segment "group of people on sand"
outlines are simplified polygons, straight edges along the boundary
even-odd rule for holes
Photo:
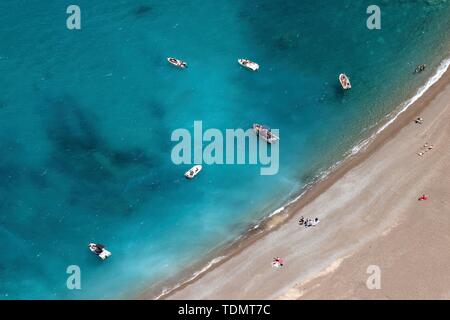
[[[423,120],[424,122],[423,118],[419,117],[417,119],[416,117],[415,123],[418,124],[423,124]]]
[[[314,219],[308,218],[304,218],[302,215],[299,221],[298,220],[299,225],[302,225],[306,227],[304,228],[316,226],[320,221],[317,217]],[[426,152],[431,150],[435,147],[427,142],[422,146],[421,151],[417,152],[419,156],[423,156]],[[272,266],[276,268],[280,268],[283,267],[284,263],[283,259],[276,257],[278,258],[274,258],[272,262]],[[424,194],[418,198],[418,201],[425,201],[429,199],[429,195]],[[424,123],[423,122],[423,118],[419,117],[415,120],[415,123],[420,124]]]
[[[416,153],[420,156],[423,156],[426,152],[431,150],[435,147],[431,144],[430,144],[427,142],[420,148],[418,153]],[[425,201],[429,199],[429,196],[428,196],[424,194],[418,198],[418,201]],[[422,117],[418,117],[415,121],[416,124],[423,124],[424,119]]]
[[[319,218],[316,217],[315,219],[307,218],[306,219],[302,216],[299,221],[299,225],[303,225],[306,227],[304,228],[315,226],[320,222]]]
[[[281,258],[277,257],[273,259],[272,263],[272,267],[276,268],[280,268],[284,266],[284,260]]]
[[[316,217],[315,219],[307,218],[305,219],[302,215],[299,221],[299,225],[303,225],[305,228],[312,227],[316,226],[320,221],[319,218]],[[284,261],[282,258],[276,257],[277,258],[273,258],[272,265],[272,267],[276,268],[280,268],[283,267],[284,263]]]
[[[417,153],[419,156],[423,156],[426,152],[431,150],[435,147],[431,144],[430,144],[427,142],[421,147]],[[419,117],[415,119],[415,123],[418,124],[423,124],[424,120],[422,117]]]
[[[415,70],[415,73],[419,73],[425,70],[427,66],[426,64],[421,64],[417,66]]]
[[[316,217],[315,219],[307,218],[305,219],[302,215],[299,221],[299,225],[303,225],[305,228],[312,227],[316,226],[320,221],[319,218]],[[277,258],[273,258],[272,265],[272,267],[276,268],[280,268],[284,266],[284,261],[282,258],[276,257]]]
[[[429,144],[428,142],[426,143],[422,146],[420,150],[417,154],[420,156],[422,156],[428,151],[432,150],[435,147],[431,144]]]

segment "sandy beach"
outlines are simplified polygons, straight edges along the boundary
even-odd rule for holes
[[[450,252],[448,248],[450,241],[450,151],[450,74],[447,70],[445,75],[391,125],[378,136],[365,151],[347,160],[325,180],[314,186],[301,200],[286,208],[284,212],[275,216],[237,245],[228,249],[227,258],[194,279],[160,297],[164,299],[417,299],[450,299]],[[366,283],[370,275],[367,271],[369,266],[379,266],[381,288],[369,290]],[[301,216],[312,218],[318,217],[321,221],[318,226],[306,228],[297,224]],[[284,267],[277,270],[271,267],[273,257],[282,257],[285,261]],[[154,299],[158,293],[153,289],[142,294],[139,298]],[[419,116],[424,119],[423,124],[415,124],[414,119]],[[428,201],[417,201],[422,194],[429,195]],[[434,146],[430,151],[425,144]]]

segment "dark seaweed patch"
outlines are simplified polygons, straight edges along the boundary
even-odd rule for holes
[[[166,116],[166,112],[163,106],[159,104],[153,103],[149,105],[151,116],[160,120],[161,120]]]
[[[28,174],[29,179],[36,187],[41,189],[48,188],[50,185],[46,175],[46,171],[45,170],[41,171],[37,171],[33,170]]]
[[[0,163],[0,181],[1,179],[0,188],[0,192],[3,196],[4,195],[12,189],[17,182],[17,181],[22,175],[19,167],[11,162],[7,161],[9,162],[4,163]]]
[[[297,35],[291,33],[287,33],[276,37],[274,41],[274,47],[281,51],[292,50],[298,48],[298,39]]]
[[[0,214],[0,223],[7,223],[9,216],[14,210],[18,200],[17,190],[24,180],[25,173],[18,160],[22,154],[22,146],[15,142],[1,141],[0,147],[4,154],[0,158]]]
[[[143,148],[135,147],[123,150],[113,147],[103,135],[98,125],[99,121],[95,115],[78,105],[76,101],[70,96],[65,96],[60,99],[50,100],[45,110],[48,117],[45,123],[48,138],[53,146],[49,162],[49,167],[54,169],[64,177],[64,181],[70,185],[70,193],[67,197],[67,203],[91,210],[112,213],[128,213],[133,212],[140,206],[129,204],[134,202],[135,193],[123,193],[128,183],[136,177],[148,176],[149,172],[158,172],[158,158],[147,154]],[[147,199],[151,194],[142,190],[141,198]]]
[[[304,184],[311,183],[316,176],[313,171],[309,171],[309,172],[304,173],[300,178],[301,183]]]
[[[141,17],[149,13],[154,9],[150,6],[148,5],[139,5],[134,11],[134,15],[137,17]]]
[[[133,150],[121,151],[113,151],[109,156],[113,164],[119,166],[123,166],[132,165],[130,164],[136,163],[140,165],[152,166],[150,159],[147,157],[143,150],[139,149],[131,149]]]

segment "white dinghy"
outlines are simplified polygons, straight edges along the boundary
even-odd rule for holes
[[[238,59],[238,63],[242,66],[253,71],[258,71],[259,69],[259,65],[256,63],[252,61],[245,59]]]
[[[346,90],[351,89],[352,87],[349,79],[347,75],[345,74],[340,74],[339,76],[339,80],[343,89]]]
[[[106,250],[105,246],[100,244],[90,243],[89,246],[90,251],[94,253],[94,254],[98,256],[103,260],[107,259],[111,254],[112,253],[107,250]]]
[[[202,170],[202,166],[201,165],[197,165],[193,167],[184,174],[186,178],[191,179],[192,179]]]

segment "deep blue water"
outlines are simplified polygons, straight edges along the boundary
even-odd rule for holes
[[[2,0],[0,4],[0,222],[0,298],[34,299],[113,298],[132,296],[147,286],[173,275],[219,246],[235,238],[254,223],[300,192],[302,187],[341,158],[355,144],[369,134],[370,128],[415,91],[431,74],[448,52],[448,31],[450,27],[450,3],[446,1],[379,1],[382,13],[382,30],[366,29],[366,9],[373,1],[303,1],[279,0],[244,1],[78,0],[82,15],[82,30],[69,31],[66,27],[66,9],[73,1],[32,1]],[[247,128],[256,121],[280,129],[280,172],[273,176],[261,176],[257,165],[227,165],[205,166],[204,170],[194,181],[186,181],[182,175],[190,166],[176,166],[171,161],[171,132],[178,128],[192,129],[194,120],[202,120],[204,128]],[[86,249],[90,241],[107,244],[114,256],[102,263]],[[81,267],[82,290],[68,290],[66,269],[70,264]],[[239,58],[249,58],[261,64],[259,73],[245,71],[235,62]],[[343,93],[336,78],[341,71],[351,76],[353,90]],[[189,63],[189,70],[179,70],[167,65],[166,56],[180,57]],[[414,76],[412,72],[418,63],[428,63],[427,72]]]

